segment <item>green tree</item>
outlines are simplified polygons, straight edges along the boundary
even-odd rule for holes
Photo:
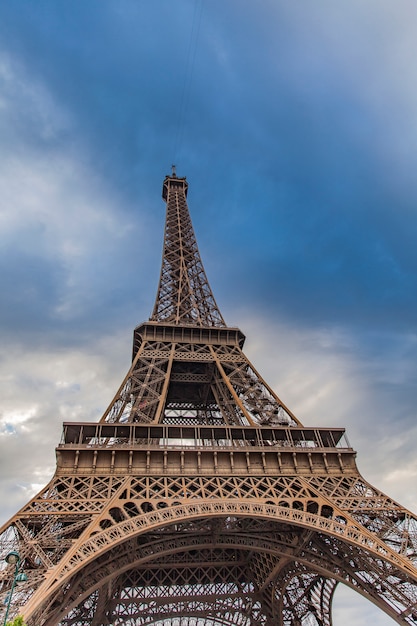
[[[26,624],[23,620],[23,618],[22,616],[18,616],[12,621],[7,622],[6,626],[26,626]]]

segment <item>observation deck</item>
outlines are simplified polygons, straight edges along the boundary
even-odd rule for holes
[[[236,426],[189,426],[160,424],[76,423],[65,423],[61,442],[57,449],[58,468],[66,472],[109,470],[115,473],[199,474],[214,473],[231,474],[266,473],[270,475],[279,474],[356,472],[355,458],[356,454],[349,444],[343,428],[268,427]]]

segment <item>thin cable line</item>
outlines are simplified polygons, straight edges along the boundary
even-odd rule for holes
[[[197,0],[195,1],[190,38],[187,55],[186,67],[185,72],[179,111],[174,146],[174,159],[173,163],[177,163],[181,150],[186,116],[189,100],[196,55],[202,16],[203,6],[203,0]]]

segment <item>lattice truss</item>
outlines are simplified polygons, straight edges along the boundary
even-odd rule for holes
[[[32,594],[40,593],[44,601],[29,621],[30,625],[144,624],[159,623],[175,617],[213,620],[219,624],[294,624],[329,625],[332,594],[337,581],[343,581],[371,599],[401,624],[417,624],[417,581],[415,566],[417,559],[417,519],[358,477],[211,476],[183,477],[89,476],[57,476],[45,490],[23,509],[0,536],[3,553],[16,548],[24,559],[28,582],[20,586],[15,598],[16,605],[29,602]],[[5,568],[1,573],[3,599],[11,587],[11,572]]]
[[[156,341],[143,341],[126,377],[101,421],[126,423],[131,422],[151,423],[214,424],[245,425],[251,424],[274,425],[296,425],[300,423],[262,378],[238,346],[211,345],[190,343],[175,343]]]
[[[295,440],[278,438],[273,442],[260,436],[224,441],[213,432],[238,430],[294,432],[302,426],[241,352],[244,338],[238,329],[227,328],[214,299],[203,268],[186,203],[187,181],[174,175],[164,180],[163,196],[168,204],[161,275],[152,319],[135,330],[133,363],[99,425],[79,425],[90,432],[181,432],[177,426],[196,427],[195,431],[212,432],[213,441],[161,441],[153,433],[143,440],[117,435],[85,435],[84,439],[65,440],[57,449],[57,471],[51,482],[0,530],[0,606],[4,606],[12,590],[15,571],[3,561],[8,552],[17,550],[28,580],[14,587],[10,616],[23,613],[29,626],[204,626],[332,626],[331,607],[335,586],[342,581],[375,603],[399,624],[417,624],[417,518],[360,477],[351,447],[341,452],[331,436]],[[175,461],[194,454],[191,465]],[[230,459],[229,467],[217,461],[220,456]],[[268,465],[265,457],[277,459]]]
[[[163,193],[167,206],[162,264],[159,285],[155,304],[151,320],[168,322],[178,324],[193,324],[208,326],[226,326],[216,303],[205,273],[199,252],[186,200],[186,195],[188,186],[184,178],[166,178]]]

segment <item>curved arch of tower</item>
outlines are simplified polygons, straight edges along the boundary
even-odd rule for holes
[[[356,590],[400,624],[417,624],[417,517],[362,479],[343,428],[304,427],[243,354],[244,336],[239,329],[227,326],[216,303],[203,268],[187,205],[187,180],[173,174],[164,178],[163,197],[167,206],[162,266],[152,318],[134,329],[132,365],[99,423],[64,423],[62,440],[56,449],[57,469],[50,483],[0,529],[1,560],[12,550],[18,551],[27,579],[14,589],[9,615],[23,615],[29,626],[203,626],[331,626],[332,597],[339,581]],[[15,569],[12,564],[0,570],[0,603],[5,604],[14,584]]]

